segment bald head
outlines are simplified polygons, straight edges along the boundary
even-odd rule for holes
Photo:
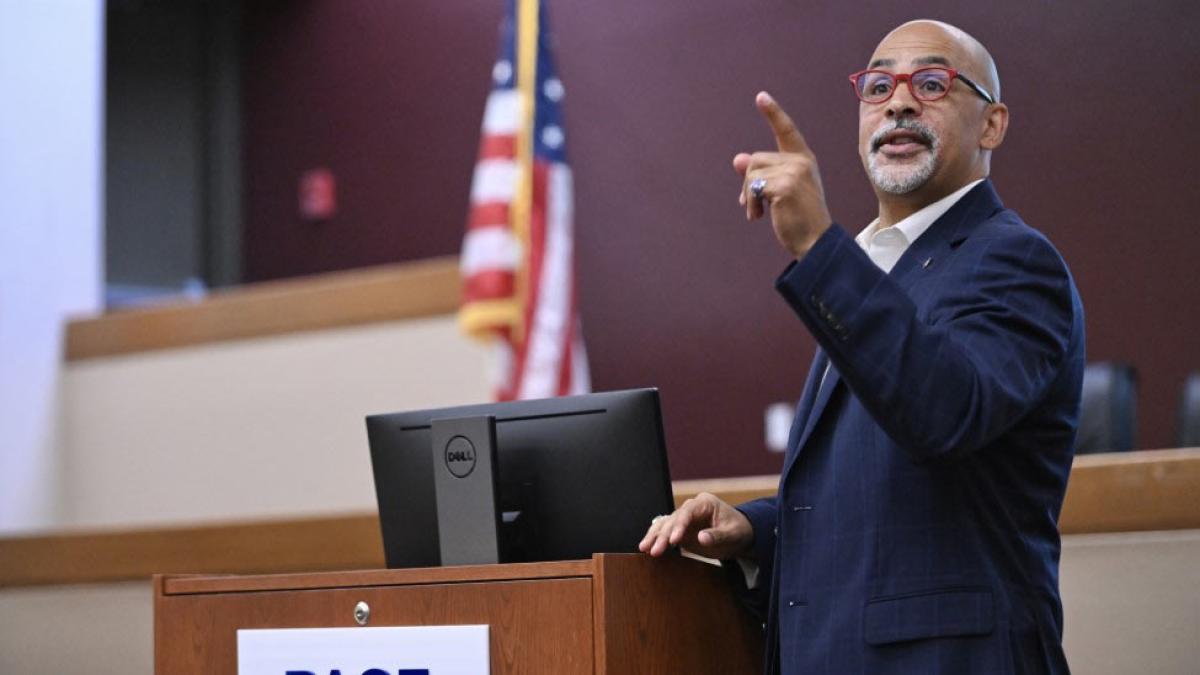
[[[932,55],[940,54],[948,61],[947,65],[960,71],[985,88],[997,101],[1001,100],[999,76],[993,59],[988,51],[977,39],[955,26],[939,21],[922,19],[906,22],[889,33],[879,43],[871,60],[871,68],[882,61],[887,62],[889,52],[907,48],[918,48]]]

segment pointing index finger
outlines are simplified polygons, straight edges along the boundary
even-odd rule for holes
[[[755,103],[769,124],[775,137],[778,149],[782,152],[808,152],[808,147],[803,137],[796,127],[792,120],[773,97],[763,90],[756,96]]]

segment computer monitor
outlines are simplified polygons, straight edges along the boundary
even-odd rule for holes
[[[369,416],[366,420],[387,566],[393,568],[457,564],[585,559],[598,552],[634,552],[653,516],[674,510],[657,389],[638,389],[559,398],[478,405]]]

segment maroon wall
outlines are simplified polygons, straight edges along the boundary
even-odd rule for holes
[[[751,105],[756,90],[770,89],[791,112],[817,153],[834,217],[854,230],[872,219],[874,203],[855,152],[857,106],[844,75],[863,67],[878,38],[911,15],[891,2],[809,3],[672,0],[550,0],[566,103],[568,145],[576,175],[581,300],[596,389],[656,385],[662,388],[674,474],[679,478],[776,472],[780,458],[763,450],[762,413],[768,402],[797,398],[814,344],[771,287],[786,260],[764,223],[746,224],[735,201],[739,184],[728,163],[738,150],[767,148],[771,139]],[[1088,315],[1089,359],[1130,361],[1141,371],[1140,446],[1171,446],[1176,402],[1184,373],[1200,367],[1195,271],[1200,252],[1193,213],[1200,100],[1200,5],[1190,2],[926,2],[927,15],[956,23],[988,44],[998,62],[1012,121],[1008,139],[994,160],[993,175],[1003,199],[1056,242],[1076,274]],[[246,277],[254,280],[454,253],[459,245],[502,3],[473,0],[252,3],[245,21]],[[294,189],[300,171],[328,165],[339,178],[340,214],[318,226],[298,222]]]

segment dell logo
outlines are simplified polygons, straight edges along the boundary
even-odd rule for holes
[[[453,476],[460,478],[464,478],[471,474],[476,464],[475,448],[468,438],[460,435],[452,438],[447,444],[445,450],[445,461],[448,469]]]

